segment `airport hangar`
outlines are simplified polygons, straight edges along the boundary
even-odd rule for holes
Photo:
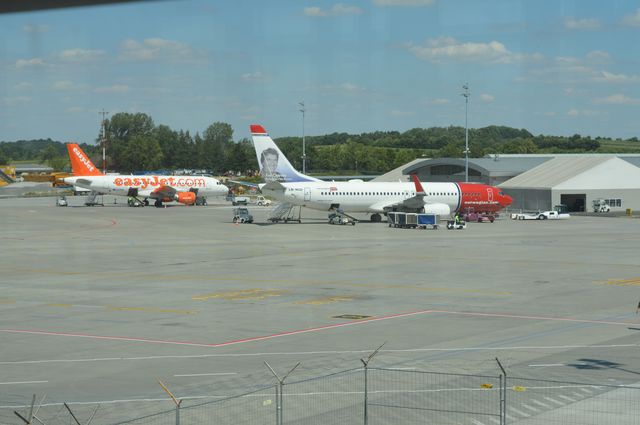
[[[571,212],[590,211],[592,200],[605,199],[613,211],[640,210],[640,154],[505,154],[503,155],[489,155],[483,158],[469,158],[469,181],[498,186],[515,199],[510,209],[525,210],[548,210],[559,204],[566,204]],[[408,175],[417,174],[422,182],[431,182],[464,181],[465,169],[465,160],[460,158],[420,158],[373,180],[386,181],[408,180]]]

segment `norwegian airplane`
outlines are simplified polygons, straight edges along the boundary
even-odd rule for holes
[[[365,182],[361,180],[352,180],[345,182],[329,182],[299,173],[293,167],[261,125],[250,125],[252,138],[262,176],[267,183],[259,185],[262,192],[280,201],[319,210],[338,210],[355,213],[370,213],[372,222],[380,222],[383,214],[392,211],[423,212],[446,216],[471,209],[476,212],[496,212],[512,204],[512,198],[496,187],[473,183],[440,182],[426,184],[423,188],[416,175],[412,176],[413,182]]]
[[[216,196],[225,196],[228,192],[228,188],[215,178],[202,176],[185,176],[151,175],[138,176],[130,175],[106,175],[100,172],[77,144],[68,142],[67,147],[72,169],[73,176],[64,178],[65,183],[91,190],[97,193],[134,197],[142,201],[143,205],[149,205],[149,199],[155,199],[155,207],[162,207],[164,202],[176,201],[183,204],[190,205],[195,204],[198,197],[205,195]]]

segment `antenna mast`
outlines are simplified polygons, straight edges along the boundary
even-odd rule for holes
[[[102,115],[101,128],[102,132],[102,136],[101,140],[102,150],[103,174],[106,174],[106,141],[107,143],[106,134],[106,116],[110,113],[104,110],[98,113]]]

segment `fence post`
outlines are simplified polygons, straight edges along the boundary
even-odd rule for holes
[[[360,359],[364,366],[364,413],[363,411],[364,416],[363,421],[364,421],[364,425],[368,425],[368,364],[379,351],[386,343],[386,341],[379,346],[376,350],[365,359]]]
[[[497,363],[501,370],[500,381],[500,425],[506,425],[507,421],[506,415],[507,399],[506,401],[507,393],[507,375],[506,371],[497,357],[495,359]]]
[[[180,407],[182,400],[182,399],[178,400],[166,386],[158,379],[157,381],[163,390],[168,394],[175,404],[176,406],[176,425],[180,425]]]
[[[279,384],[276,387],[276,419],[277,425],[283,425],[283,395],[284,383],[286,379],[301,363],[299,362],[291,369],[281,378],[277,374],[271,366],[265,361],[264,363],[269,369],[276,378]],[[279,391],[279,397],[277,396]]]

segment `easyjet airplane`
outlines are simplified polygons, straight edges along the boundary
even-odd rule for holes
[[[476,212],[495,212],[512,204],[512,198],[496,187],[473,183],[429,183],[422,186],[415,175],[412,182],[365,182],[361,180],[353,180],[345,182],[327,182],[300,173],[295,170],[262,126],[258,125],[250,125],[252,137],[262,176],[267,182],[259,187],[266,194],[284,202],[320,210],[342,209],[344,212],[371,213],[371,221],[377,222],[381,221],[381,214],[391,211],[424,212],[447,216],[459,211],[466,211],[471,208]]]
[[[77,144],[69,143],[67,147],[72,168],[73,176],[64,178],[64,182],[99,193],[134,197],[142,201],[145,206],[149,204],[148,198],[155,199],[155,207],[161,207],[164,202],[176,201],[183,204],[190,205],[195,203],[197,197],[205,195],[216,196],[225,196],[228,192],[228,188],[215,178],[200,176],[183,176],[149,175],[140,176],[128,175],[106,175],[100,172]]]

